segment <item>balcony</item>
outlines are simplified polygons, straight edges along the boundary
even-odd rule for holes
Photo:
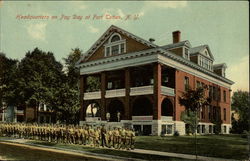
[[[141,95],[153,94],[153,85],[149,85],[151,86],[147,86],[135,87],[130,88],[130,96]]]
[[[164,121],[173,121],[173,116],[161,116],[161,120]]]
[[[20,115],[24,114],[24,110],[15,110],[15,113],[19,115]]]
[[[169,87],[161,86],[161,94],[171,96],[175,96],[175,90],[174,89]]]
[[[153,120],[153,116],[132,116],[132,121],[152,121]]]
[[[82,99],[86,100],[99,99],[101,99],[101,91],[97,91],[95,92],[90,92],[84,93],[84,98]]]
[[[121,97],[123,97],[125,96],[125,89],[116,89],[112,90],[107,90],[106,93],[105,98]]]

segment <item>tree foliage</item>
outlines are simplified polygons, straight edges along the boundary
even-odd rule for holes
[[[186,111],[183,112],[181,116],[182,121],[184,121],[187,125],[188,127],[187,132],[195,133],[194,128],[195,130],[197,125],[198,119],[198,114],[197,114],[200,110],[201,107],[208,105],[210,101],[209,98],[205,97],[205,90],[208,88],[204,87],[200,87],[194,90],[190,88],[189,88],[187,92],[183,93],[182,97],[179,97],[179,101],[180,105],[182,105],[186,107]]]
[[[79,86],[79,69],[77,69],[75,65],[78,60],[79,60],[81,55],[82,55],[82,51],[78,48],[74,48],[70,53],[67,58],[64,58],[65,64],[65,72],[62,78],[61,79],[61,86],[59,87],[55,93],[54,98],[55,96],[55,102],[51,102],[51,105],[54,107],[57,112],[58,119],[62,122],[68,124],[70,123],[75,124],[79,122],[79,114],[80,106],[79,99],[80,95]]]
[[[250,121],[250,105],[249,92],[245,91],[237,90],[239,91],[234,92],[232,98],[232,110],[236,110],[234,111],[239,114],[239,120],[234,120],[236,119],[232,118],[232,132],[235,133],[242,133],[244,130],[249,131]]]
[[[54,56],[53,53],[49,52],[44,52],[36,48],[31,52],[27,52],[25,57],[22,59],[19,65],[18,76],[19,74],[19,86],[22,90],[20,93],[22,97],[23,97],[26,104],[30,106],[37,106],[41,102],[46,104],[48,102],[53,101],[55,100],[52,100],[54,94],[57,90],[61,83],[60,83],[62,75],[62,65],[58,62],[56,61]]]
[[[0,108],[3,102],[4,102],[8,105],[12,105],[16,103],[17,102],[16,95],[16,85],[15,87],[17,77],[17,73],[18,61],[13,59],[7,58],[4,53],[0,53],[0,92]]]

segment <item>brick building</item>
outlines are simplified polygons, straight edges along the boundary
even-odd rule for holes
[[[180,31],[173,32],[173,43],[165,46],[159,46],[153,43],[155,39],[145,40],[127,31],[112,25],[92,46],[76,64],[80,69],[80,80],[81,124],[85,122],[87,123],[108,122],[109,125],[129,125],[133,126],[135,130],[143,134],[148,135],[173,134],[176,130],[181,134],[185,134],[185,123],[180,119],[181,113],[186,109],[179,104],[179,98],[188,86],[194,89],[199,86],[206,85],[210,88],[206,95],[210,97],[212,101],[210,106],[201,108],[198,132],[203,133],[213,133],[213,124],[210,120],[215,117],[220,117],[222,121],[222,133],[229,133],[229,129],[231,125],[230,114],[230,89],[233,82],[225,77],[226,64],[213,64],[214,58],[207,44],[193,48],[188,40],[184,41],[180,40],[181,35]]]

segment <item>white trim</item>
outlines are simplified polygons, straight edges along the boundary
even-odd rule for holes
[[[113,90],[106,90],[106,93],[105,98],[121,97],[125,97],[125,89],[115,89]]]
[[[101,99],[101,91],[96,91],[98,92],[88,92],[84,93],[84,95],[83,99],[86,100],[99,99]]]
[[[122,36],[121,38],[120,34],[116,33],[113,33],[110,37],[108,42],[110,43],[108,44],[111,44],[115,42],[111,42],[111,39],[115,36],[117,36],[121,39],[118,41],[122,40]]]
[[[210,71],[199,66],[187,60],[168,52],[162,49],[155,48],[153,49],[149,49],[149,50],[131,53],[126,54],[122,54],[108,58],[105,58],[101,60],[99,60],[83,63],[79,65],[81,67],[80,72],[81,75],[86,74],[95,73],[103,71],[107,71],[119,69],[127,67],[129,67],[147,64],[155,62],[159,62],[166,65],[173,67],[177,69],[191,74],[209,81],[215,84],[217,84],[224,87],[229,88],[231,87],[230,83],[227,83],[223,81],[219,80],[220,79],[225,79],[225,81],[229,81],[233,83],[232,81],[228,80],[225,78],[218,76]],[[213,75],[221,78],[214,78],[214,77],[210,75]],[[204,73],[198,70],[200,70],[205,71],[206,73]],[[189,66],[185,65],[187,64],[191,65]],[[209,75],[207,73],[208,72],[210,72]],[[175,59],[179,59],[180,60],[175,60]],[[198,68],[199,69],[194,69],[194,68]],[[162,54],[158,54],[161,53],[162,51]],[[181,61],[182,63],[178,62]],[[192,66],[194,67],[189,67]]]
[[[195,76],[206,80],[212,83],[217,84],[226,88],[230,88],[232,86],[228,84],[214,78],[209,76],[208,75],[194,69],[192,69],[192,68],[177,62],[166,57],[159,55],[158,58],[160,63],[162,63],[162,64],[170,66],[184,72],[191,74]]]

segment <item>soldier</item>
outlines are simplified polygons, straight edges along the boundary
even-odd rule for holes
[[[88,126],[86,126],[85,133],[85,139],[86,137],[85,141],[86,139],[86,144],[90,144],[90,127]]]
[[[89,135],[88,139],[90,146],[93,146],[94,144],[94,136],[95,138],[94,134],[94,130],[91,126],[91,128],[89,128]]]
[[[116,127],[113,131],[113,146],[114,148],[118,148],[119,146],[119,132],[117,128]]]
[[[100,135],[99,130],[97,127],[95,130],[94,128],[93,138],[94,146],[97,147],[99,146]]]
[[[109,127],[109,129],[106,136],[107,141],[107,145],[110,149],[112,146],[113,144],[114,146],[113,141],[113,132]]]
[[[120,142],[121,140],[120,144],[120,147],[124,149],[126,148],[126,131],[123,127],[119,132],[121,138]]]
[[[130,149],[134,150],[132,149],[134,149],[135,139],[135,133],[133,129],[131,130],[129,130],[130,146]]]
[[[80,135],[79,140],[79,145],[81,141],[81,144],[85,144],[85,138],[84,133],[85,135],[85,130],[83,126],[81,126],[79,130]]]
[[[104,126],[105,125],[102,125],[101,130],[101,145],[102,147],[106,146],[106,132],[107,132]]]
[[[68,140],[70,144],[73,144],[74,142],[74,130],[72,125],[70,125],[68,131]]]

